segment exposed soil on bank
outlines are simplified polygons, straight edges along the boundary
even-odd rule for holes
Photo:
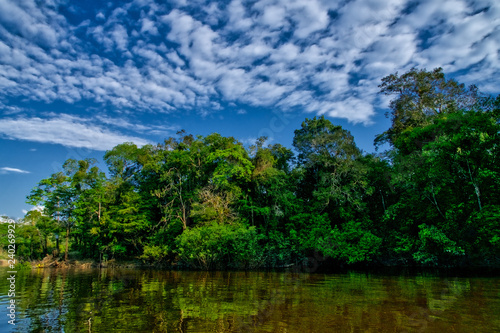
[[[100,262],[90,259],[85,259],[79,260],[73,259],[69,259],[66,261],[62,258],[54,257],[51,255],[47,255],[43,260],[39,261],[30,261],[32,268],[96,268],[100,267],[105,268],[138,268],[147,266],[140,262],[130,261],[117,261],[113,259]]]

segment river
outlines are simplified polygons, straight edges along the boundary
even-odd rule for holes
[[[17,272],[15,284],[15,326],[8,323],[9,282],[4,271],[0,283],[0,332],[260,332],[481,332],[500,332],[500,277],[446,277],[427,274],[392,274],[348,272],[337,274],[278,272],[204,272],[120,269],[37,269]]]

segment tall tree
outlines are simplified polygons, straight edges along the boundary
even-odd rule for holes
[[[466,87],[452,79],[446,79],[441,67],[432,71],[420,70],[413,68],[402,75],[392,74],[383,78],[380,87],[382,93],[396,96],[390,103],[390,111],[389,116],[392,123],[390,129],[378,136],[375,141],[377,145],[388,142],[394,146],[398,146],[401,135],[407,130],[429,124],[432,117],[440,114],[453,112],[457,110],[470,110],[484,99],[479,93],[475,86]]]
[[[311,201],[314,207],[320,211],[327,211],[332,219],[339,218],[343,220],[352,218],[356,211],[360,211],[363,205],[362,198],[364,191],[368,190],[366,179],[366,170],[359,160],[362,154],[355,144],[354,139],[350,132],[339,126],[334,125],[322,116],[321,118],[306,119],[301,128],[295,131],[293,145],[298,152],[298,166],[303,169],[304,178],[301,186],[303,195]]]
[[[33,205],[40,205],[44,206],[48,216],[52,216],[56,220],[58,224],[66,230],[66,240],[65,259],[67,259],[68,247],[68,242],[70,229],[74,222],[74,218],[72,214],[73,206],[75,199],[75,193],[74,188],[71,187],[71,182],[70,178],[62,172],[59,172],[54,174],[50,177],[39,182],[38,186],[33,189],[27,198],[27,202]]]
[[[87,189],[93,186],[99,175],[99,170],[95,167],[90,167],[97,162],[91,159],[77,161],[73,159],[68,159],[63,165],[64,172],[59,172],[54,174],[50,177],[39,182],[38,186],[33,189],[27,198],[27,202],[34,205],[43,205],[48,215],[53,217],[61,227],[65,228],[65,261],[68,257],[70,232],[76,221],[76,215],[73,213],[76,207],[75,205],[79,199],[80,195]]]

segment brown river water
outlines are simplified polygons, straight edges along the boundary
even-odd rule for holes
[[[37,269],[17,272],[15,283],[15,326],[9,323],[9,292],[10,285],[6,271],[1,273],[0,290],[0,332],[250,332],[500,332],[500,277],[446,277],[428,274],[391,274],[350,272],[337,274],[278,272],[204,272],[120,269]]]

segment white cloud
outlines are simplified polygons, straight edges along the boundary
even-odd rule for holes
[[[228,15],[229,19],[228,27],[230,31],[243,31],[247,30],[251,28],[253,24],[253,19],[249,17],[246,9],[240,0],[232,0],[230,4],[228,5],[227,10]]]
[[[369,123],[377,100],[377,87],[382,77],[396,71],[404,71],[414,66],[430,69],[441,65],[450,74],[460,73],[466,83],[474,83],[490,92],[498,92],[500,33],[500,5],[495,1],[470,2],[459,0],[434,1],[376,0],[355,0],[346,2],[311,0],[261,0],[250,3],[234,0],[227,4],[212,1],[172,2],[173,9],[152,0],[137,0],[123,4],[107,4],[95,9],[95,16],[74,26],[53,6],[29,0],[17,1],[0,1],[0,106],[4,112],[17,112],[16,105],[7,106],[6,99],[47,102],[62,101],[72,104],[88,100],[119,111],[136,112],[182,112],[193,109],[202,114],[213,111],[230,101],[245,105],[288,108],[343,118],[353,122]],[[55,120],[39,119],[39,123],[49,127]],[[102,136],[111,135],[99,127]],[[140,18],[133,21],[131,13]]]
[[[0,22],[12,31],[26,38],[27,38],[40,45],[48,47],[52,47],[56,45],[58,38],[58,34],[52,26],[46,23],[53,17],[47,16],[30,1],[15,2],[7,1],[0,1]]]
[[[63,115],[58,118],[53,117],[45,119],[37,117],[29,118],[22,117],[15,118],[4,118],[0,123],[0,135],[8,139],[13,139],[45,143],[60,144],[68,147],[85,148],[102,151],[111,149],[115,146],[124,142],[133,142],[140,146],[150,143],[142,138],[124,135],[118,132],[114,132],[97,125],[89,120],[67,115]]]
[[[128,34],[126,28],[119,24],[115,25],[115,26],[111,32],[111,35],[115,44],[117,49],[121,51],[123,51],[127,50],[128,42]]]
[[[142,33],[146,32],[153,35],[158,35],[158,33],[159,33],[155,22],[147,18],[144,18],[142,21],[142,26],[140,32]]]
[[[238,68],[236,69],[227,70],[222,76],[217,85],[221,91],[224,97],[228,100],[237,100],[243,96],[248,90],[250,86],[251,82],[247,75],[243,69]]]
[[[96,14],[96,20],[101,21],[105,20],[105,16],[104,13],[100,12]]]
[[[486,57],[488,61],[498,62],[498,59],[490,59],[498,50],[500,46],[500,39],[493,37],[500,23],[500,19],[495,20],[497,25],[493,24],[484,13],[480,13],[473,16],[467,16],[464,11],[460,20],[460,25],[454,26],[452,31],[447,32],[434,38],[432,45],[429,49],[422,51],[422,57],[433,65],[446,64],[453,64],[447,69],[452,70],[459,70],[482,61]]]
[[[24,215],[25,215],[30,211],[37,211],[41,213],[43,213],[45,208],[45,206],[39,205],[35,206],[32,206],[32,207],[29,211],[25,209],[22,209],[23,216]]]
[[[327,12],[328,8],[323,7],[315,0],[300,0],[298,1],[293,1],[288,4],[288,7],[293,11],[292,18],[297,23],[297,28],[294,33],[299,38],[305,38],[317,31],[324,29],[328,26],[328,14]]]
[[[138,122],[133,122],[124,118],[123,116],[119,118],[112,118],[108,116],[102,115],[98,115],[96,118],[100,124],[105,124],[112,127],[115,127],[133,131],[141,134],[152,135],[170,135],[174,132],[180,130],[179,126],[170,124],[159,125],[159,124],[152,125],[148,125],[142,124]]]
[[[287,24],[285,17],[286,12],[284,7],[280,6],[265,6],[262,8],[263,14],[262,12],[261,23],[268,26],[272,29],[278,29],[282,27]]]
[[[6,167],[1,167],[0,170],[0,174],[6,174],[13,173],[22,174],[26,174],[31,173],[28,171],[16,168]]]
[[[300,52],[300,48],[294,44],[290,43],[286,43],[276,48],[278,49],[273,50],[271,57],[271,60],[278,62],[290,62],[296,60]]]
[[[364,71],[375,78],[380,78],[394,71],[394,68],[404,68],[407,64],[417,60],[418,59],[416,42],[414,34],[398,34],[393,36],[388,35],[380,38],[375,42],[374,42],[370,51],[366,52],[364,59]]]

